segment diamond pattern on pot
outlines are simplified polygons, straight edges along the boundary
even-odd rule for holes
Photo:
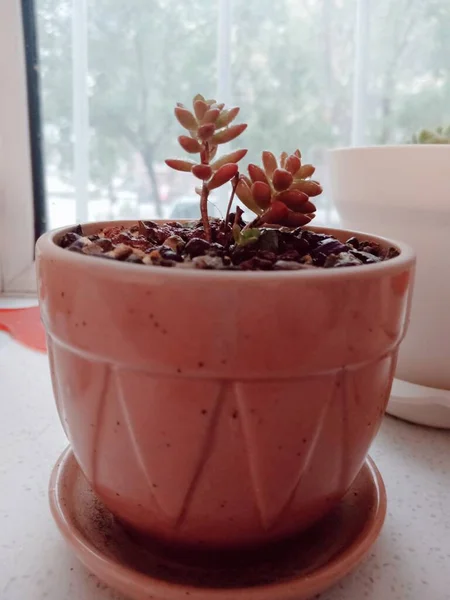
[[[104,403],[102,411],[102,422],[96,437],[96,466],[95,479],[93,483],[95,489],[105,502],[113,502],[114,506],[119,508],[123,519],[131,521],[135,515],[145,510],[150,511],[160,516],[164,514],[157,501],[155,491],[143,475],[141,465],[133,456],[134,442],[133,432],[128,425],[126,412],[121,401],[120,388],[117,381],[117,373],[115,367],[110,367],[109,387],[104,397]]]
[[[395,368],[396,350],[376,360],[297,379],[236,381],[178,376],[162,376],[103,363],[50,339],[49,352],[58,409],[80,465],[101,499],[123,520],[152,534],[163,535],[170,530],[181,541],[218,539],[263,541],[270,537],[288,535],[319,518],[345,493],[362,465],[368,445],[374,436],[389,395],[388,381]]]
[[[152,490],[161,511],[174,524],[180,523],[188,508],[190,499],[202,474],[203,467],[210,454],[220,407],[222,387],[220,382],[204,380],[189,380],[161,377],[157,378],[141,372],[118,370],[116,376],[119,389],[120,404],[124,415],[124,424],[128,430],[135,459],[148,486]],[[145,411],[141,406],[145,402]]]
[[[263,527],[267,530],[275,526],[280,517],[291,502],[294,494],[311,466],[311,462],[333,397],[334,385],[334,372],[328,376],[312,377],[299,380],[236,384],[239,409],[242,415],[243,428],[246,444],[247,459],[249,463],[253,485],[253,491]],[[321,399],[315,402],[316,397]]]
[[[99,448],[99,442],[104,424],[103,415],[103,408],[106,402],[109,388],[109,368],[106,364],[89,360],[65,347],[52,337],[48,336],[49,353],[55,397],[58,409],[64,428],[74,450],[76,458],[85,474],[91,481],[95,483],[97,466],[96,461]]]

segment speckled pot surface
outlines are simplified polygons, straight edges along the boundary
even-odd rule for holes
[[[397,243],[401,256],[379,264],[349,268],[283,272],[225,272],[180,270],[122,263],[71,253],[55,244],[66,229],[44,235],[38,242],[36,258],[40,304],[47,335],[53,386],[60,417],[81,469],[95,491],[111,512],[140,532],[168,542],[221,547],[260,544],[294,534],[321,518],[342,498],[358,474],[377,431],[389,397],[399,344],[406,333],[413,281],[414,255],[409,248]],[[358,233],[322,230],[344,240]],[[83,227],[90,235],[107,223],[96,223]],[[363,236],[387,246],[394,244],[380,238]]]

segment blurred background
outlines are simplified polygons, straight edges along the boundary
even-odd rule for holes
[[[238,145],[250,149],[242,164],[259,160],[262,149],[291,152],[299,146],[306,162],[313,162],[326,191],[318,200],[318,222],[338,224],[338,216],[327,194],[326,149],[341,146],[407,143],[418,129],[450,124],[450,0],[215,0],[35,0],[38,40],[48,229],[80,221],[116,218],[192,218],[199,214],[192,176],[167,169],[164,158],[183,155],[175,139],[182,132],[172,113],[177,100],[187,104],[197,92],[242,108],[240,120],[249,124]],[[226,197],[212,197],[211,215],[224,213]]]

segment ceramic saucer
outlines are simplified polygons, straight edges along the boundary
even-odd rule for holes
[[[387,413],[391,415],[417,424],[440,428],[450,429],[450,391],[427,387],[395,379],[393,385],[390,400],[387,409]]]
[[[134,600],[303,600],[320,593],[334,584],[360,563],[380,533],[386,513],[386,494],[381,476],[371,458],[367,460],[352,487],[338,506],[322,521],[300,537],[259,552],[258,558],[253,555],[243,564],[231,566],[220,562],[213,568],[172,558],[156,547],[140,546],[97,499],[80,470],[70,448],[63,454],[54,468],[50,484],[50,500],[53,516],[61,532],[82,563],[102,581]]]

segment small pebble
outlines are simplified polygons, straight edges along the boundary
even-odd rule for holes
[[[203,255],[210,249],[210,243],[203,239],[198,237],[194,237],[186,244],[185,249],[186,254],[192,258]]]

